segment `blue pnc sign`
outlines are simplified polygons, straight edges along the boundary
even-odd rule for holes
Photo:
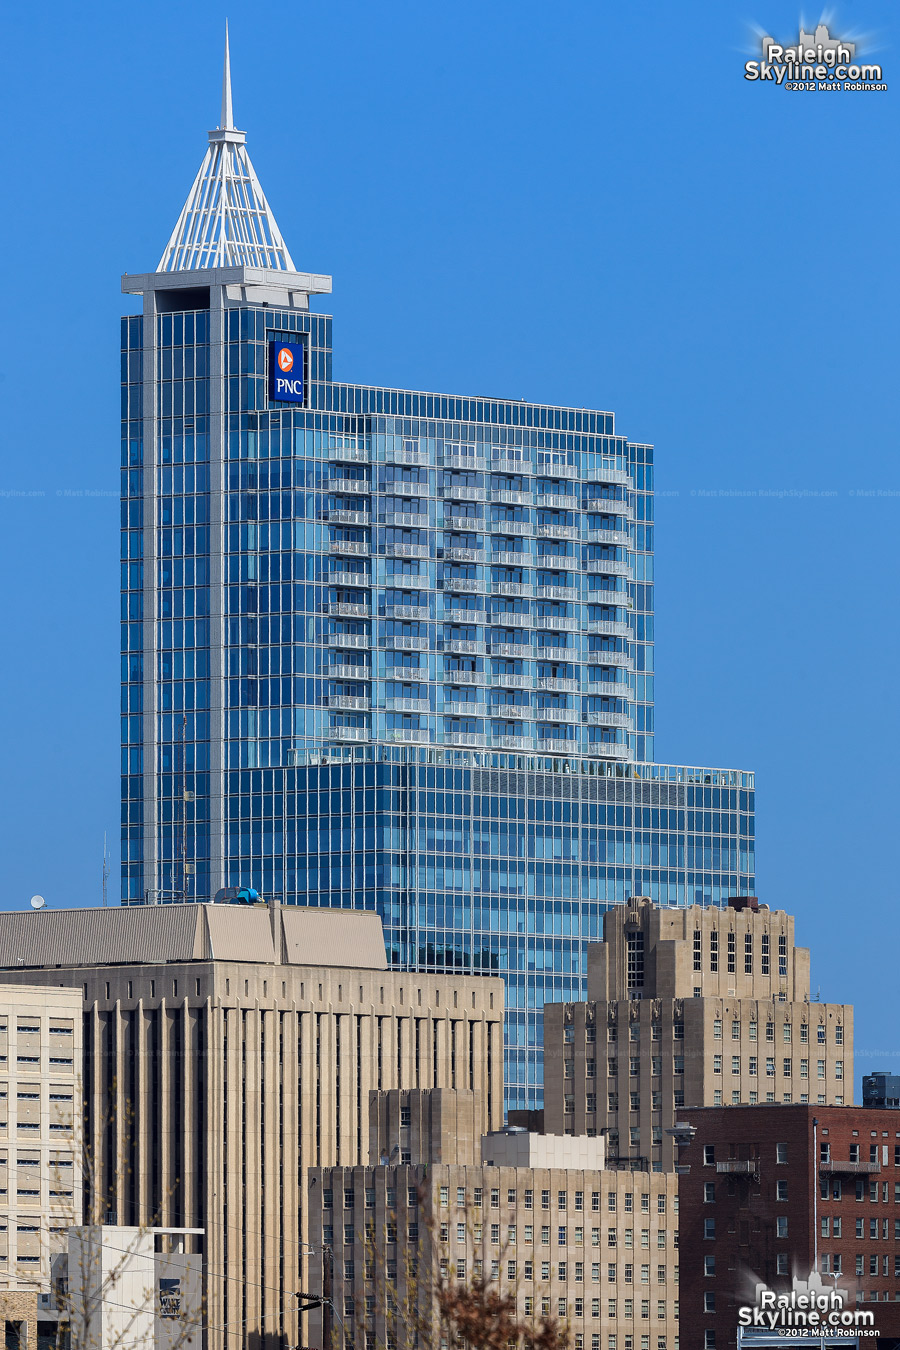
[[[303,404],[305,400],[304,377],[304,346],[299,343],[289,343],[269,342],[268,347],[268,393],[270,401]]]

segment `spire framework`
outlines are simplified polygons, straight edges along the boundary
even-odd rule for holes
[[[209,133],[209,147],[156,271],[167,272],[245,265],[292,272],[296,270],[246,150],[245,133],[233,127],[229,42],[226,24],[221,126]]]

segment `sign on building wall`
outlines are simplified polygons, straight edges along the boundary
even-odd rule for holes
[[[304,404],[305,399],[304,366],[304,347],[301,343],[281,342],[269,342],[268,347],[268,393],[270,401]]]
[[[155,1257],[155,1282],[156,1286],[154,1350],[188,1350],[193,1347],[200,1349],[202,1332],[202,1257],[196,1254],[174,1253],[167,1254],[157,1253]]]

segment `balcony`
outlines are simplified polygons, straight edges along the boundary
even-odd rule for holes
[[[631,540],[630,532],[625,531],[602,529],[588,529],[584,537],[586,542],[606,544],[626,547],[630,546]]]
[[[574,708],[550,707],[539,707],[535,715],[539,720],[547,722],[574,722],[580,720],[580,712]]]
[[[439,711],[448,716],[473,717],[479,717],[484,715],[484,706],[481,702],[472,700],[455,701],[450,698]]]
[[[499,582],[493,584],[491,588],[492,592],[498,595],[504,596],[521,597],[529,597],[533,595],[534,589],[532,585],[525,583]]]
[[[837,1160],[819,1163],[819,1173],[825,1175],[875,1175],[880,1173],[882,1169],[881,1162],[854,1162]]]
[[[574,464],[562,463],[543,464],[539,463],[536,471],[543,476],[551,478],[561,478],[563,477],[574,478],[579,476],[579,470]]]
[[[366,495],[372,492],[372,483],[367,480],[345,479],[334,478],[323,484],[324,490],[332,494]]]
[[[358,711],[368,711],[370,707],[370,698],[361,696],[335,695],[327,695],[326,704],[329,709],[351,710]]]
[[[559,600],[579,600],[580,592],[577,587],[559,586],[549,586],[538,586],[534,587],[534,593],[537,598]]]
[[[429,451],[425,448],[410,446],[387,448],[385,455],[386,462],[414,465],[430,463]]]
[[[490,645],[492,654],[515,658],[526,658],[533,655],[531,645],[510,643],[502,641],[496,641],[492,640]]]
[[[610,467],[592,469],[589,473],[583,476],[583,481],[589,483],[605,483],[631,486],[632,482],[631,475],[625,471]]]
[[[367,463],[371,460],[371,449],[354,446],[344,446],[337,444],[328,448],[326,452],[327,458],[332,461],[339,461]]]
[[[489,709],[490,716],[506,720],[517,719],[531,719],[533,715],[531,706],[527,704],[522,705],[516,704],[504,704],[500,705],[492,705]]]
[[[539,499],[541,506],[554,509],[567,509],[574,510],[578,509],[578,499],[573,495],[564,495],[542,494]]]
[[[449,654],[483,654],[485,651],[485,643],[477,640],[447,639],[444,642],[444,651]]]
[[[590,634],[600,634],[625,638],[633,638],[633,632],[627,623],[609,620],[589,620],[586,625],[586,631]]]
[[[379,490],[388,495],[394,495],[421,498],[429,496],[429,484],[424,482],[400,481],[387,482]]]
[[[329,550],[331,553],[360,556],[370,556],[370,545],[368,541],[353,541],[338,539],[329,541]]]
[[[385,612],[385,617],[408,620],[428,619],[430,615],[430,611],[428,606],[409,606],[400,605],[392,607],[386,607]]]
[[[385,709],[391,711],[426,713],[430,711],[429,699],[411,698],[385,698]]]
[[[483,562],[485,559],[485,552],[480,549],[475,549],[449,546],[444,548],[443,553],[445,558],[452,561],[471,562]]]
[[[501,611],[491,611],[487,621],[496,626],[507,627],[531,627],[533,618],[529,612],[511,611]]]
[[[371,640],[368,634],[332,633],[326,635],[325,641],[333,646],[352,648],[368,648],[371,644]]]
[[[532,535],[534,527],[530,522],[525,521],[507,520],[501,519],[487,522],[488,527],[494,534],[519,535]]]
[[[381,739],[394,742],[419,743],[429,743],[431,732],[426,729],[398,728],[386,731]]]
[[[545,690],[565,692],[578,692],[579,688],[579,682],[573,679],[562,679],[551,677],[540,677],[535,680],[535,687],[540,690]]]
[[[324,666],[321,671],[322,677],[331,679],[342,678],[348,678],[367,682],[371,676],[371,669],[365,665],[355,665],[338,663]]]
[[[390,556],[412,558],[428,558],[430,555],[430,547],[426,544],[413,544],[395,543],[386,545],[386,555]]]
[[[493,738],[487,735],[479,733],[457,733],[447,729],[444,734],[444,744],[449,745],[473,747],[490,747],[493,743]]]
[[[592,497],[585,495],[581,510],[594,515],[601,515],[609,517],[616,517],[629,521],[634,519],[633,508],[626,501]]]
[[[453,671],[442,671],[442,677],[445,683],[458,684],[474,684],[485,685],[488,681],[489,677],[482,672],[465,670]]]
[[[536,743],[534,738],[525,736],[503,735],[498,735],[493,738],[493,743],[498,749],[505,750],[534,750]]]
[[[461,501],[486,501],[489,493],[482,487],[458,485],[458,486],[450,484],[438,489],[438,496],[448,501],[456,500]]]
[[[478,594],[486,594],[488,589],[488,582],[474,578],[451,577],[445,578],[441,584],[444,590],[463,593]]]
[[[450,451],[445,448],[443,458],[443,466],[453,468],[460,468],[470,470],[483,470],[488,467],[487,462],[483,457]]]
[[[608,650],[590,652],[590,660],[592,664],[622,667],[628,670],[633,670],[633,658],[625,652]],[[588,692],[594,692],[594,683],[590,681],[586,687]]]
[[[760,1167],[759,1158],[747,1160],[729,1159],[716,1162],[716,1172],[739,1176],[750,1176],[758,1178]]]
[[[591,742],[587,749],[589,753],[601,758],[620,760],[629,760],[633,759],[633,753],[629,747],[623,743],[599,742]]]
[[[351,510],[336,508],[329,508],[323,514],[329,523],[338,523],[360,525],[368,525],[370,521],[369,511]]]
[[[366,618],[370,616],[370,610],[368,605],[355,603],[335,602],[329,602],[327,605],[327,611],[330,616],[359,617]]]
[[[589,694],[629,700],[633,700],[633,693],[628,682],[596,681],[589,681],[584,686],[584,692]]]
[[[491,564],[518,567],[529,567],[532,556],[529,550],[513,552],[505,551],[498,551],[491,554],[490,560]]]
[[[583,720],[588,725],[597,725],[621,728],[629,730],[633,729],[633,719],[630,715],[613,712],[596,711],[587,713]]]
[[[533,496],[532,491],[502,490],[492,490],[491,495],[491,500],[498,503],[517,505],[531,505],[533,501]]]
[[[379,522],[390,525],[415,528],[428,528],[430,524],[430,516],[402,511],[386,511],[378,515]]]
[[[354,588],[371,586],[371,576],[367,573],[345,572],[334,571],[327,574],[325,581],[330,586],[344,586]]]
[[[427,651],[429,647],[429,641],[427,637],[398,635],[389,635],[384,638],[383,644],[386,649],[416,651]]]
[[[585,565],[586,572],[591,575],[611,575],[622,576],[632,580],[633,567],[629,563],[616,560],[589,560]]]
[[[574,526],[549,524],[543,524],[535,526],[535,534],[540,538],[556,538],[577,539],[579,534],[578,526]]]
[[[554,614],[536,615],[533,622],[538,627],[556,631],[576,631],[580,625],[580,621],[576,618],[565,617]]]
[[[531,689],[534,685],[533,677],[529,675],[521,675],[500,673],[490,677],[491,684],[496,687],[502,687],[524,689]]]
[[[364,727],[344,727],[338,726],[328,728],[325,738],[329,740],[352,741],[361,742],[371,740],[371,729]]]

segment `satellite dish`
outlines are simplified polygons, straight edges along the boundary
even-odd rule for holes
[[[44,907],[46,902],[44,896],[38,894],[31,897],[30,903],[31,907],[36,910]]]

